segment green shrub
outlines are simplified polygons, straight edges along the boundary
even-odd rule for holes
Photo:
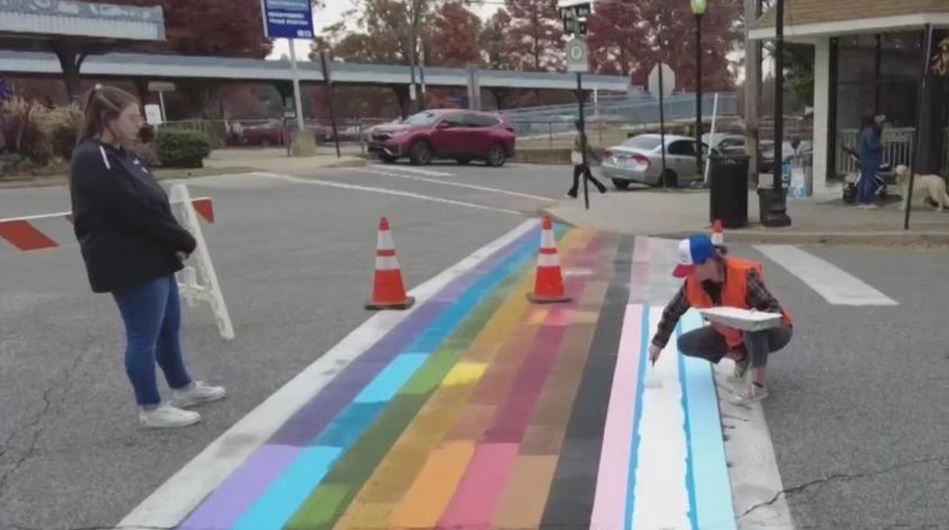
[[[197,168],[203,167],[203,161],[211,152],[209,139],[205,134],[198,131],[170,129],[161,129],[156,136],[157,152],[163,166],[168,167]]]
[[[84,121],[84,114],[77,104],[61,107],[57,107],[49,111],[47,118],[49,122],[51,134],[52,154],[64,160],[70,160],[79,135],[79,131]]]

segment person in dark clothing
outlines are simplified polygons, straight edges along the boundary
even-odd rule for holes
[[[145,166],[126,146],[135,141],[143,124],[139,100],[119,89],[97,85],[89,94],[85,111],[85,123],[72,158],[70,185],[75,230],[93,293],[110,293],[116,302],[126,330],[125,367],[139,407],[139,421],[143,426],[155,428],[188,426],[200,421],[200,414],[182,408],[224,398],[226,389],[192,380],[183,361],[180,343],[180,303],[175,273],[183,268],[183,260],[195,250],[196,240],[175,219],[165,192]],[[157,386],[155,363],[160,366],[172,391],[172,403],[162,403]]]
[[[882,128],[872,114],[862,117],[862,128],[859,141],[859,151],[861,178],[859,182],[858,195],[860,208],[876,208],[875,199],[878,186],[877,177],[882,161],[883,148],[882,143]]]
[[[590,169],[589,164],[590,160],[594,160],[598,163],[602,161],[599,155],[586,142],[587,164],[583,164],[583,154],[584,144],[582,136],[584,133],[580,132],[581,127],[579,121],[574,123],[577,131],[574,140],[574,145],[571,155],[571,161],[574,167],[573,172],[573,185],[567,193],[567,197],[577,199],[581,176],[594,184],[601,194],[606,193],[607,189],[601,182],[594,177]]]
[[[770,354],[782,349],[790,342],[793,331],[793,319],[765,286],[761,263],[727,256],[727,247],[714,245],[708,235],[698,234],[679,243],[679,263],[673,274],[686,281],[665,309],[649,348],[650,359],[654,364],[668,342],[679,320],[689,309],[727,306],[779,314],[785,316],[780,327],[755,332],[741,331],[714,324],[685,333],[678,339],[678,348],[684,355],[706,359],[716,364],[727,356],[735,362],[734,379],[743,381],[750,368],[753,373],[751,384],[733,400],[744,405],[767,398],[765,367]]]

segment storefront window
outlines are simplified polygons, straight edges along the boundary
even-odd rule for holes
[[[853,35],[839,38],[838,59],[838,98],[837,105],[838,127],[842,129],[858,128],[862,115],[879,113],[887,115],[889,127],[914,127],[917,102],[919,77],[921,73],[922,32],[902,32],[896,33]]]

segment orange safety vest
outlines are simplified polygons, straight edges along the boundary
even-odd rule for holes
[[[748,274],[754,270],[764,282],[763,269],[760,263],[748,260],[728,257],[725,261],[725,281],[722,287],[721,298],[721,305],[746,309],[751,309],[747,303],[748,283]],[[715,305],[711,297],[699,283],[687,277],[686,282],[686,296],[691,306],[698,309],[709,308]],[[734,348],[740,345],[744,342],[742,330],[727,328],[716,328],[724,337],[729,347]],[[793,325],[791,314],[784,310],[784,324]]]

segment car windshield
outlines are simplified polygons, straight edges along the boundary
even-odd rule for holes
[[[637,136],[627,140],[621,145],[628,147],[632,147],[647,150],[652,150],[656,148],[660,145],[661,141],[660,137],[646,136]]]
[[[405,119],[402,123],[410,125],[430,125],[434,123],[438,118],[437,114],[430,112],[422,112],[411,116]]]

